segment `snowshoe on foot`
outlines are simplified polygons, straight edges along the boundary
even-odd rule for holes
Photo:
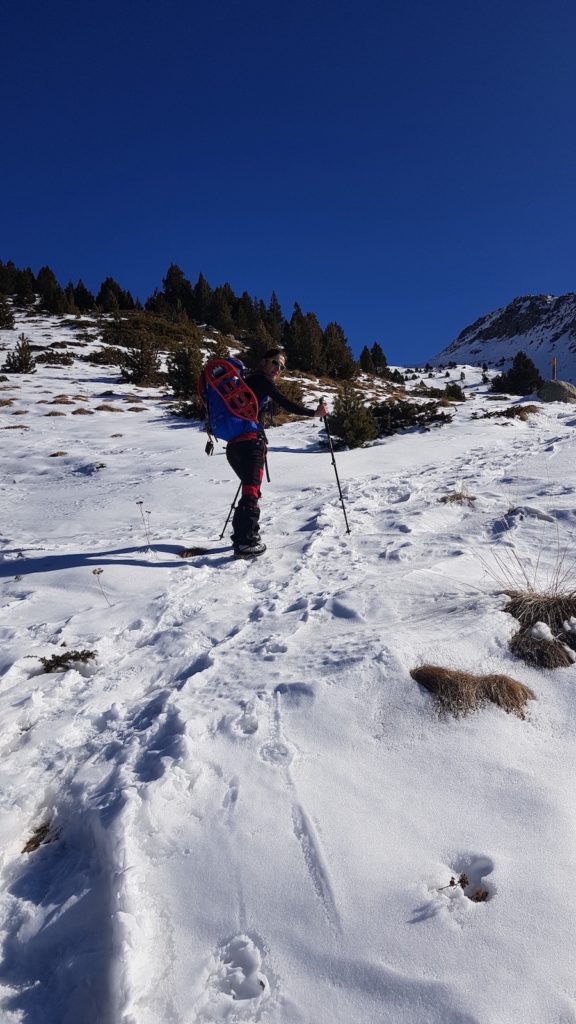
[[[250,543],[241,544],[234,547],[234,559],[249,559],[257,557],[266,551],[266,546],[262,541],[258,540]]]

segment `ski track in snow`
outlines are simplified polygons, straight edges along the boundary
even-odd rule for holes
[[[106,564],[101,583],[114,594],[95,627],[81,588],[76,611],[73,592],[60,622],[49,618],[51,570],[13,580],[34,558],[62,560],[83,549],[79,539],[50,542],[29,536],[23,560],[5,552],[0,626],[7,651],[26,648],[30,653],[4,662],[2,698],[11,711],[11,729],[2,736],[4,815],[19,813],[2,860],[5,963],[0,973],[9,1021],[99,1024],[207,1024],[216,1020],[294,1024],[385,1019],[458,1024],[485,1024],[449,983],[400,972],[367,947],[362,956],[348,953],[350,895],[333,857],[339,829],[321,818],[311,774],[316,754],[309,741],[309,722],[326,714],[333,687],[343,692],[370,744],[394,743],[383,685],[403,661],[406,636],[424,660],[432,640],[440,653],[461,635],[464,608],[502,617],[489,580],[484,591],[469,569],[493,548],[525,554],[551,518],[573,529],[573,490],[553,479],[527,502],[523,470],[532,456],[565,457],[573,435],[555,425],[519,430],[512,440],[485,443],[388,476],[384,445],[379,472],[345,479],[343,488],[353,535],[345,537],[333,484],[308,486],[291,502],[270,487],[262,503],[269,553],[253,563],[232,563],[227,552],[180,563],[153,537],[147,556],[136,533],[125,543],[113,527],[102,544],[144,565],[163,565],[165,586],[134,602],[115,587],[114,561],[87,557],[81,571]],[[314,1019],[298,999],[287,966],[295,959],[290,937],[272,924],[287,912],[284,877],[290,871],[307,932],[309,970],[326,979],[333,995]],[[62,494],[45,509],[50,520],[69,514],[72,500],[83,506],[82,488],[89,488],[94,513],[105,512],[109,491],[94,492],[100,478],[91,469],[73,484],[62,469]],[[65,639],[69,647],[95,647],[98,659],[83,668],[40,675],[36,658]],[[430,898],[413,910],[415,922],[434,922],[445,914],[464,929],[470,925],[470,907],[427,890]],[[50,821],[55,839],[21,864],[22,838],[42,820]],[[150,460],[148,492],[154,494],[166,473],[184,474],[182,467],[160,468],[174,454],[168,445]],[[455,855],[448,868],[497,874],[498,865],[482,854]],[[259,895],[258,878],[266,849],[278,865],[279,892]],[[439,497],[458,488],[478,497],[475,506],[439,504]],[[115,478],[119,501],[133,501],[140,477]],[[125,440],[121,446],[126,465],[150,458],[148,451]],[[14,507],[26,498],[26,474],[9,497]],[[362,993],[358,1005],[347,1001],[346,991]],[[213,513],[197,509],[207,530]],[[223,588],[232,616],[221,611]],[[510,518],[509,509],[521,505],[526,511]]]

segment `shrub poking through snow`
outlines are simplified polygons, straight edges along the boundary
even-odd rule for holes
[[[92,574],[96,577],[100,591],[105,600],[109,607],[113,607],[102,585],[100,577],[103,573],[104,570],[100,567],[99,567],[92,570]]]
[[[67,671],[74,667],[74,663],[79,663],[86,664],[96,657],[95,651],[85,650],[68,650],[60,654],[55,654],[48,658],[42,657],[40,660],[46,673],[62,671]]]
[[[389,436],[400,431],[417,429],[422,430],[427,430],[432,426],[440,426],[451,422],[453,417],[448,413],[439,411],[439,402],[435,401],[420,403],[401,400],[397,401],[386,401],[372,408],[372,412],[378,423],[380,436]]]
[[[543,622],[534,627],[520,630],[509,640],[509,648],[512,653],[528,664],[542,668],[551,669],[573,666],[574,659],[571,651],[558,639],[552,635],[548,627]],[[544,626],[550,635],[544,635],[543,630],[538,630],[537,626]]]
[[[527,404],[525,405],[514,405],[505,409],[486,412],[480,419],[503,417],[510,419],[519,419],[525,423],[530,415],[534,415],[540,412],[540,407],[534,404]]]
[[[51,822],[46,822],[34,829],[30,837],[25,844],[21,852],[23,853],[31,853],[35,851],[42,845],[54,842],[59,838],[59,832],[51,831]]]
[[[488,891],[477,888],[471,888],[469,878],[465,873],[461,873],[457,879],[452,875],[448,885],[440,887],[439,892],[448,889],[461,888],[465,895],[473,902],[479,903],[487,901],[489,895]]]
[[[476,675],[462,671],[445,668],[441,666],[425,664],[411,671],[411,677],[436,697],[441,711],[458,716],[478,710],[488,702],[492,702],[506,711],[514,713],[521,718],[525,717],[524,710],[528,701],[535,698],[534,693],[523,684],[505,675]]]
[[[6,372],[13,373],[31,374],[36,372],[36,362],[33,356],[30,339],[24,333],[20,334],[14,351],[9,353],[3,368]]]
[[[462,491],[455,491],[438,499],[439,503],[448,504],[455,503],[463,505],[466,504],[470,507],[472,507],[477,498]]]
[[[359,389],[349,382],[345,382],[340,387],[334,403],[334,409],[332,414],[329,418],[330,431],[350,449],[361,447],[378,436],[378,424],[371,412],[364,404],[363,396]]]
[[[539,623],[545,623],[555,635],[563,631],[565,622],[576,616],[576,591],[561,593],[552,591],[541,593],[533,591],[526,591],[506,590],[506,596],[510,599],[504,610],[517,619],[523,628],[530,628]]]

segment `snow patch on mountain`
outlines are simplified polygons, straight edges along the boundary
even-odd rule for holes
[[[479,318],[476,322],[464,329],[455,340],[430,361],[433,366],[450,362],[494,365],[503,360],[505,368],[519,351],[525,352],[535,364],[544,378],[552,377],[552,358],[557,360],[557,378],[572,382],[576,381],[576,292],[557,297],[547,295],[525,296],[516,298],[508,305]]]

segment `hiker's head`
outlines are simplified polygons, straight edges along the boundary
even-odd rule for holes
[[[272,380],[276,379],[282,372],[285,368],[286,364],[286,358],[285,351],[281,348],[275,348],[267,351],[264,355],[261,362],[261,368],[268,378]]]

